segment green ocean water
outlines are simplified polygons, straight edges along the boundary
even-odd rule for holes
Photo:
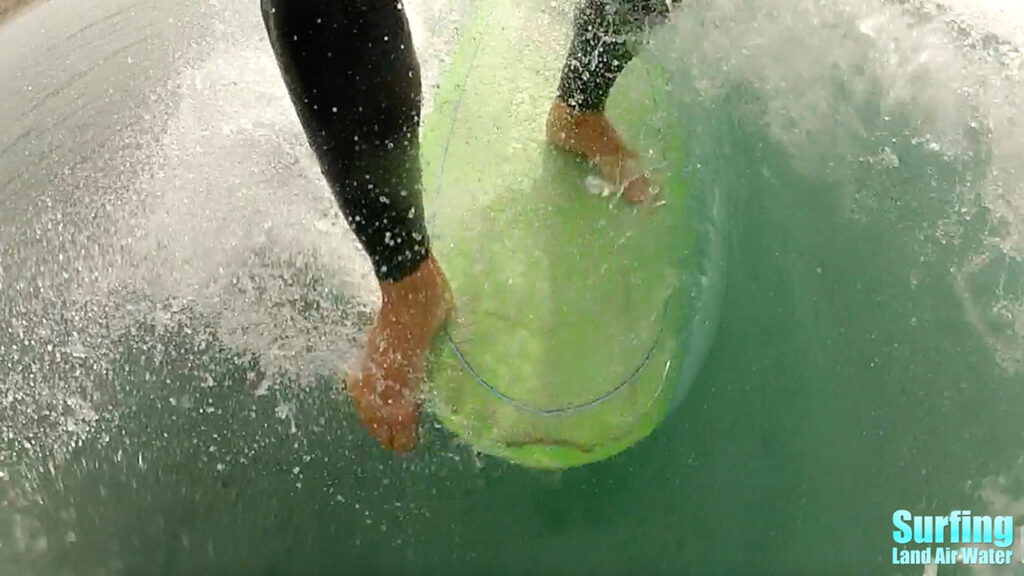
[[[366,265],[333,208],[290,110],[253,6],[230,2],[182,13],[169,3],[144,9],[115,1],[86,8],[54,0],[0,29],[1,100],[0,127],[0,493],[0,575],[213,574],[922,574],[925,568],[892,566],[892,513],[945,514],[954,509],[1011,514],[1022,510],[1022,264],[1019,99],[1019,50],[937,10],[906,5],[697,3],[659,33],[675,35],[670,82],[685,112],[691,186],[729,194],[728,269],[716,339],[686,399],[652,436],[611,460],[556,474],[531,471],[472,454],[428,418],[421,448],[403,459],[382,452],[364,435],[347,401],[337,399],[330,375],[352,358],[375,303]],[[413,8],[428,92],[457,36],[457,20],[473,7],[418,3]],[[938,568],[938,574],[975,573],[970,568]]]

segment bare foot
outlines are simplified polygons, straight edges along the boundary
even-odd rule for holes
[[[432,255],[410,276],[398,282],[381,282],[382,306],[375,326],[370,331],[367,343],[356,366],[349,374],[347,389],[365,426],[384,448],[399,451],[409,451],[416,445],[420,402],[419,388],[425,376],[426,357],[434,336],[452,307],[452,298],[446,278]]]
[[[584,157],[599,170],[604,179],[620,190],[622,196],[631,202],[641,204],[649,202],[655,194],[649,180],[642,170],[637,155],[627,147],[604,113],[581,113],[574,111],[560,99],[556,99],[550,110],[546,125],[547,138],[552,144]]]

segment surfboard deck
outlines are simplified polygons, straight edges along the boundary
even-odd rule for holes
[[[651,432],[664,416],[673,399],[681,365],[681,326],[685,325],[694,292],[688,281],[696,271],[697,225],[682,178],[683,150],[676,117],[657,101],[665,90],[656,65],[638,59],[618,81],[607,110],[614,123],[653,172],[662,206],[636,206],[624,200],[592,195],[595,172],[577,157],[556,149],[545,141],[545,121],[557,87],[571,32],[571,7],[533,0],[480,0],[441,83],[432,110],[425,118],[422,137],[425,201],[432,248],[450,280],[456,300],[456,314],[437,341],[429,369],[428,406],[449,429],[479,451],[537,468],[565,468],[599,460],[620,452]]]

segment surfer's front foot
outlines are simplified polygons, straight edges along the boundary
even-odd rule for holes
[[[349,373],[347,389],[365,426],[384,448],[399,451],[409,451],[416,445],[420,404],[419,388],[424,379],[426,359],[434,336],[452,308],[452,296],[446,279],[437,261],[431,256],[411,275],[397,282],[381,282],[382,306],[376,324],[370,331],[367,343],[355,368]]]
[[[556,99],[550,110],[546,127],[546,134],[549,142],[568,151],[582,156],[598,169],[605,180],[619,191],[622,197],[633,203],[641,204],[651,202],[656,192],[640,166],[639,159],[626,145],[603,112],[588,113],[575,111],[560,99]]]

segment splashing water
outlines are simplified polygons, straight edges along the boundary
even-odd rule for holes
[[[0,73],[14,80],[0,94],[0,441],[0,573],[138,573],[140,569],[191,574],[224,566],[301,571],[321,560],[352,569],[449,570],[454,557],[466,571],[493,566],[651,567],[788,572],[847,566],[852,573],[877,573],[885,558],[887,532],[837,537],[831,516],[861,527],[903,505],[960,506],[977,496],[993,510],[1020,510],[1017,422],[1024,385],[1024,132],[1021,120],[1023,13],[1011,2],[692,0],[656,33],[672,39],[671,54],[653,55],[687,111],[693,186],[727,189],[735,209],[724,327],[691,399],[661,434],[609,464],[550,482],[506,467],[490,470],[438,438],[409,464],[395,464],[366,441],[349,411],[335,409],[332,378],[353,358],[378,302],[368,262],[336,209],[296,120],[252,3],[223,0],[188,9],[166,2],[143,8],[112,0],[81,7],[53,0],[0,28]],[[408,2],[428,100],[473,2]],[[738,544],[718,518],[764,527],[739,559],[723,552]],[[467,527],[486,510],[502,512],[494,527]],[[877,468],[894,479],[890,482],[849,481]],[[784,504],[791,525],[771,521]],[[318,545],[288,540],[296,532]],[[629,542],[595,527],[605,524]]]

